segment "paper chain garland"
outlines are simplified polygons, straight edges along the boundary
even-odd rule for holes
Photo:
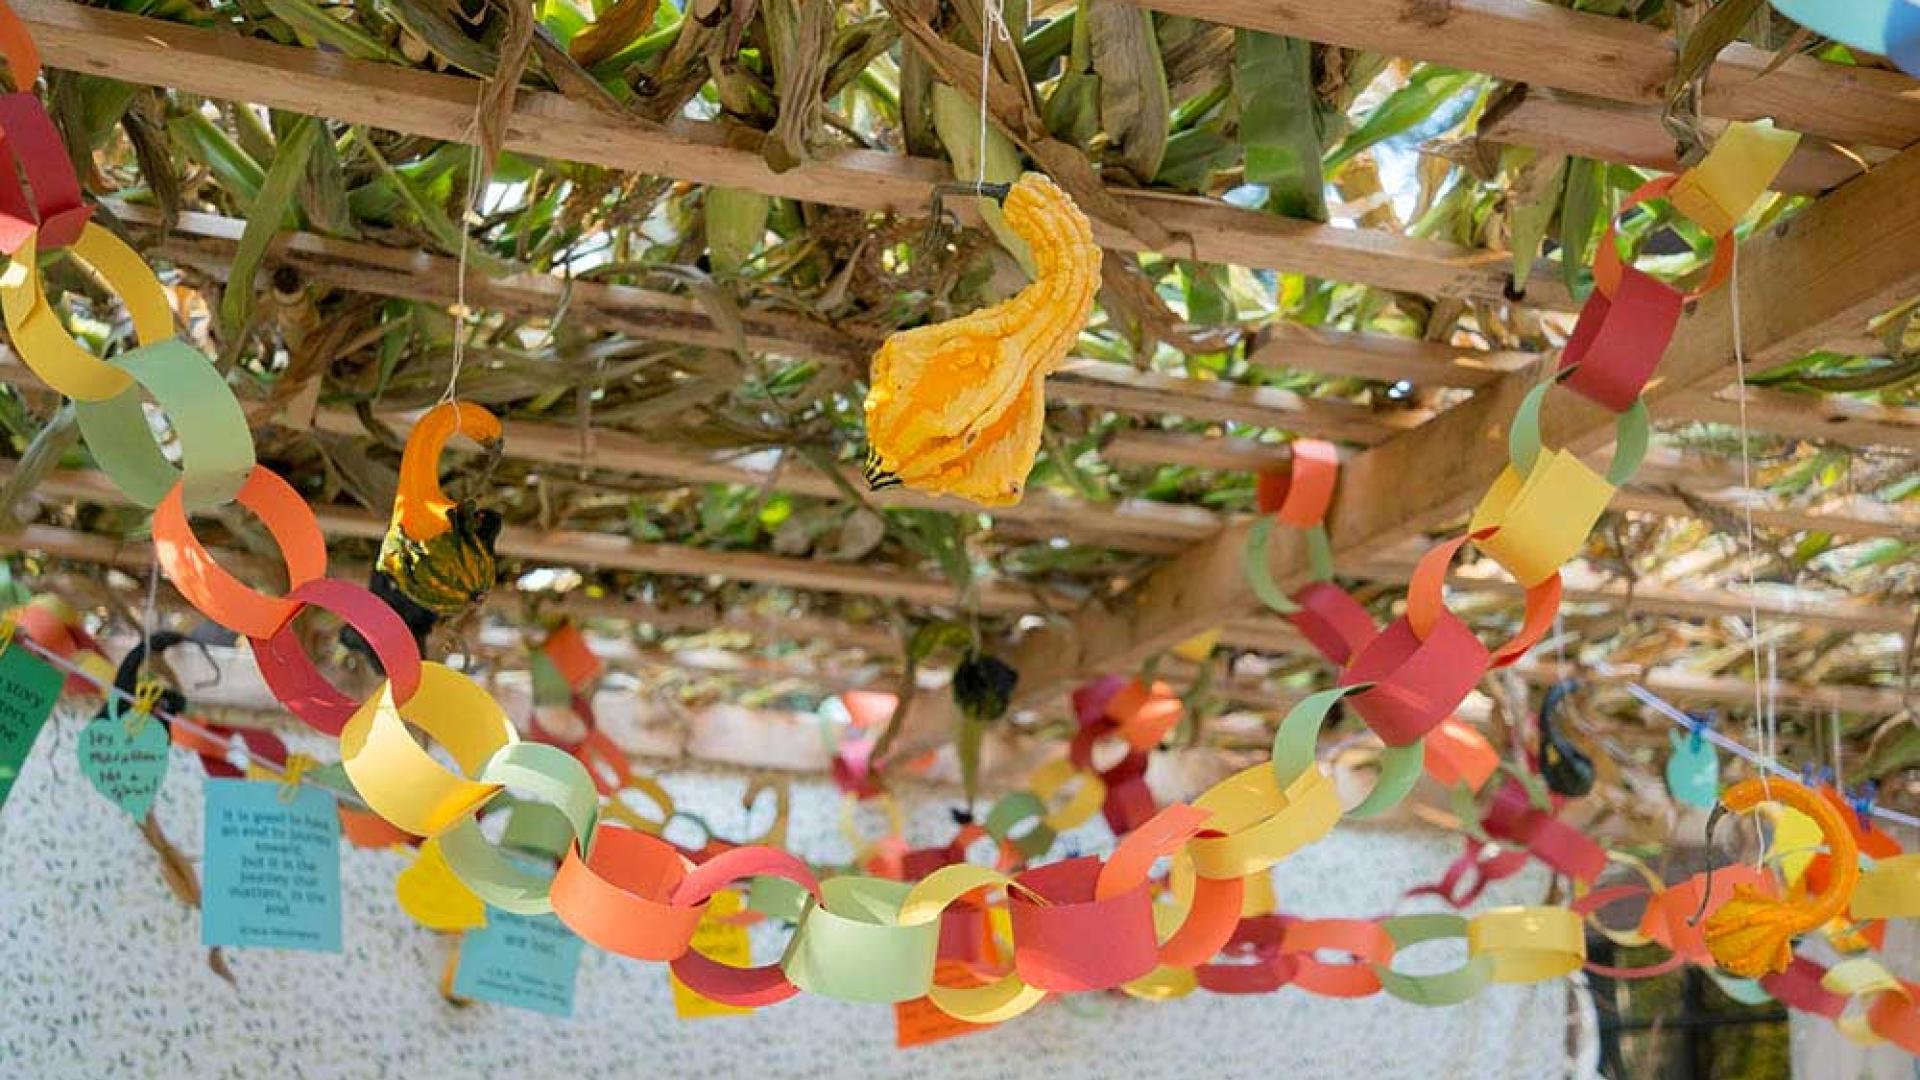
[[[272,692],[314,730],[339,737],[347,777],[384,826],[425,840],[472,894],[510,913],[553,913],[583,938],[620,955],[669,963],[683,983],[715,1002],[762,1007],[804,990],[851,1001],[898,1002],[925,996],[951,1016],[984,1024],[1014,1018],[1051,994],[1123,989],[1144,997],[1175,997],[1197,986],[1234,994],[1292,986],[1339,998],[1379,993],[1434,1006],[1466,1000],[1488,984],[1559,979],[1585,964],[1583,917],[1625,893],[1593,890],[1572,907],[1501,908],[1476,914],[1306,920],[1277,915],[1247,886],[1296,849],[1326,836],[1343,814],[1331,782],[1313,759],[1317,734],[1334,703],[1345,701],[1387,745],[1379,785],[1352,813],[1376,813],[1401,799],[1421,768],[1484,784],[1489,751],[1447,727],[1450,715],[1484,671],[1516,661],[1550,626],[1560,598],[1558,566],[1573,555],[1647,444],[1644,389],[1690,295],[1621,261],[1610,228],[1595,264],[1597,285],[1564,352],[1558,379],[1530,393],[1512,425],[1510,466],[1476,509],[1467,534],[1437,546],[1416,569],[1406,613],[1383,631],[1335,584],[1324,524],[1338,469],[1331,446],[1302,440],[1288,478],[1262,478],[1262,510],[1308,532],[1316,581],[1288,598],[1265,573],[1269,520],[1256,526],[1247,561],[1253,588],[1343,669],[1338,687],[1310,696],[1279,727],[1271,760],[1225,779],[1194,802],[1155,809],[1143,781],[1145,754],[1166,733],[1167,713],[1154,686],[1102,683],[1075,697],[1084,724],[1067,757],[1036,772],[1029,790],[1000,801],[979,831],[1002,845],[1001,868],[963,862],[965,840],[916,861],[917,882],[853,875],[818,880],[806,864],[773,846],[734,846],[698,862],[645,829],[603,821],[636,777],[593,725],[585,694],[596,669],[582,643],[560,634],[542,650],[587,734],[571,741],[535,719],[536,742],[524,742],[502,708],[473,681],[423,657],[399,615],[362,586],[328,578],[325,544],[310,506],[284,479],[258,463],[243,411],[210,359],[177,337],[165,290],[134,251],[90,220],[68,157],[39,99],[23,91],[0,97],[0,129],[31,190],[0,169],[0,249],[14,258],[0,285],[0,309],[24,363],[75,403],[82,435],[103,472],[135,502],[152,508],[156,557],[173,585],[206,617],[247,637]],[[1734,125],[1700,166],[1637,191],[1626,206],[1659,196],[1719,237],[1711,290],[1733,258],[1731,229],[1791,152],[1797,138],[1763,123]],[[1920,1049],[1919,987],[1855,960],[1819,977],[1798,961],[1771,979],[1774,994],[1872,1036]],[[794,935],[780,963],[738,969],[703,956],[691,943],[711,897],[747,878],[788,882]],[[65,331],[39,280],[38,255],[60,249],[94,269],[127,304],[139,347],[109,362],[94,358]],[[1489,651],[1444,604],[1446,564],[1471,541],[1527,588],[1526,620],[1512,641]],[[220,567],[195,537],[189,516],[232,501],[256,515],[280,548],[290,591],[270,597]],[[1482,826],[1583,883],[1596,878],[1607,857],[1510,783],[1498,792]],[[356,703],[329,684],[302,650],[291,623],[308,606],[334,613],[369,641],[388,678],[371,698]],[[477,818],[511,786],[556,810],[568,836],[552,879],[524,868],[481,833]],[[1557,384],[1620,414],[1616,459],[1604,478],[1541,440],[1539,406]],[[985,894],[1003,892],[1013,963],[961,987],[934,980],[948,926],[986,926]],[[1098,809],[1122,837],[1112,854],[1013,869]],[[1412,977],[1392,967],[1399,951],[1448,936],[1466,940],[1468,961],[1452,973]],[[1894,859],[1861,886],[1869,911],[1912,904],[1916,872]],[[16,17],[0,7],[0,47],[21,87],[31,86],[40,62]],[[176,468],[141,420],[143,393],[167,414],[183,452]],[[1093,743],[1116,733],[1130,748],[1119,765],[1093,773]],[[1157,904],[1150,869],[1172,856],[1175,902]],[[1649,875],[1650,911],[1672,911],[1694,883],[1661,890]],[[441,743],[461,770],[449,771],[412,739],[409,724]],[[1669,921],[1669,944],[1679,959],[1702,959]],[[1047,801],[1078,777],[1078,789],[1062,810]],[[1895,0],[1891,26],[1911,7]]]

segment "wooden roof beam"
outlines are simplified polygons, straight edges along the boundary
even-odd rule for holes
[[[1338,399],[1307,397],[1277,388],[1186,378],[1089,360],[1071,362],[1049,379],[1049,392],[1059,400],[1136,415],[1179,416],[1202,422],[1248,424],[1361,445],[1374,445],[1432,417],[1431,410],[1373,408]],[[1405,337],[1276,323],[1262,329],[1248,360],[1253,365],[1414,384],[1478,388],[1506,374],[1531,370],[1543,359],[1531,352],[1442,345]],[[706,348],[728,348],[732,344],[695,301],[687,297],[623,285],[577,281],[526,271],[495,277],[473,270],[468,275],[467,302],[474,307],[543,321],[564,310],[569,318],[638,338]],[[346,241],[307,233],[282,233],[270,248],[272,257],[329,287],[438,304],[455,302],[457,261],[420,251]],[[798,314],[742,309],[745,345],[755,351],[859,367],[876,343]],[[1798,415],[1758,409],[1749,421],[1761,432],[1777,420],[1794,428],[1784,433],[1847,445],[1905,445],[1920,422],[1913,410],[1853,409],[1839,398],[1828,420],[1808,435]],[[217,215],[186,211],[168,233],[154,232],[154,251],[175,262],[224,279],[245,223]],[[152,209],[108,199],[107,207],[132,225],[154,230],[161,217]],[[1675,418],[1713,419],[1721,414],[1718,404],[1695,397],[1673,407]]]
[[[767,620],[737,611],[718,612],[686,608],[664,609],[646,601],[573,595],[535,598],[497,590],[487,600],[488,609],[510,618],[524,617],[536,599],[543,613],[568,613],[581,618],[613,620],[687,630],[729,629],[747,633],[762,641],[824,641],[889,657],[899,654],[900,639],[884,629],[816,616],[783,616]],[[14,547],[72,561],[112,566],[133,574],[143,574],[152,562],[148,545],[45,525],[29,525],[9,540]],[[1667,667],[1640,673],[1639,679],[1656,692],[1684,702],[1741,705],[1751,702],[1751,680],[1700,675]],[[1849,712],[1886,713],[1899,708],[1899,691],[1839,685],[1810,687],[1784,682],[1777,691],[1781,703],[1826,708],[1836,704]],[[1270,617],[1238,620],[1224,628],[1223,643],[1272,655],[1307,655],[1309,647],[1289,623]],[[1277,710],[1298,698],[1296,692],[1269,691],[1250,679],[1237,678],[1227,687],[1235,703]],[[221,564],[271,577],[277,571],[265,560],[238,552],[214,549]],[[1526,661],[1515,668],[1528,681],[1544,685],[1564,676],[1552,663]],[[333,574],[356,580],[366,574],[364,566],[337,565]]]
[[[1345,400],[1307,397],[1285,390],[1143,372],[1104,361],[1071,361],[1049,379],[1049,390],[1059,401],[1152,416],[1178,415],[1205,422],[1274,425],[1304,435],[1372,446],[1430,416],[1418,409],[1384,413]],[[730,348],[728,338],[690,298],[645,289],[524,272],[497,277],[469,270],[466,301],[473,307],[536,320],[551,319],[564,310],[567,318],[640,339],[707,348]],[[420,251],[352,242],[306,233],[282,233],[274,240],[270,255],[315,281],[339,289],[444,305],[456,301],[457,261]],[[857,338],[823,322],[795,314],[742,309],[746,347],[758,352],[803,358],[863,369],[876,340]],[[225,279],[245,222],[216,215],[186,211],[168,233],[155,233],[153,250],[171,261]],[[154,210],[109,200],[109,208],[131,223],[152,230],[161,220]]]
[[[1532,147],[1571,155],[1670,172],[1680,171],[1674,139],[1660,124],[1660,107],[1622,103],[1530,87],[1523,98],[1481,124],[1476,136],[1488,142]],[[1774,182],[1774,190],[1793,195],[1820,195],[1892,156],[1893,151],[1863,144],[1843,152],[1824,140],[1809,139],[1802,142]],[[1702,123],[1709,135],[1717,135],[1727,122],[1709,119]]]
[[[221,100],[245,102],[446,141],[471,143],[481,80],[353,59],[315,49],[284,46],[231,33],[82,6],[65,0],[20,0],[14,5],[49,66],[144,85],[169,87]],[[726,123],[677,119],[664,125],[601,111],[555,93],[521,89],[503,141],[506,150],[861,210],[925,215],[934,185],[952,178],[947,162],[860,149],[846,149],[779,174],[770,170],[757,151],[758,134]],[[1290,271],[1423,294],[1502,303],[1510,255],[1382,232],[1342,228],[1236,208],[1217,200],[1116,187],[1110,192],[1153,218],[1176,238],[1165,254],[1204,261]],[[1147,251],[1140,239],[1096,221],[1096,240],[1113,250]],[[1566,292],[1544,275],[1533,301],[1548,306],[1571,304]]]
[[[802,559],[752,552],[725,551],[671,544],[637,542],[614,534],[507,526],[495,547],[501,557],[535,564],[610,569],[671,576],[714,577],[748,583],[862,596],[928,607],[959,607],[961,597],[946,579],[881,566]],[[150,549],[144,542],[131,544],[103,535],[73,534],[86,539],[77,546],[53,548],[34,546],[36,537],[43,543],[49,535],[36,526],[8,539],[8,546],[121,566],[124,551],[135,552],[135,565],[148,566]],[[974,588],[980,611],[993,614],[1030,614],[1046,606],[1069,609],[1075,601],[1010,582],[983,582]],[[35,489],[47,496],[104,505],[126,505],[125,496],[101,473],[90,471],[54,471]],[[387,531],[385,518],[332,505],[313,508],[321,530],[329,536],[377,539]],[[0,468],[0,478],[12,471]]]
[[[1131,0],[1141,6],[1176,15],[1488,73],[1501,79],[1635,105],[1660,106],[1663,87],[1673,75],[1676,52],[1671,34],[1658,28],[1608,16],[1578,12],[1537,0],[1448,0],[1444,3],[1415,4],[1400,0],[1344,0],[1335,4],[1307,0]],[[1737,42],[1723,50],[1710,70],[1701,108],[1706,115],[1732,121],[1772,117],[1783,127],[1841,142],[1899,149],[1920,141],[1920,94],[1914,81],[1896,72],[1826,63],[1807,56],[1793,56],[1771,71],[1772,53]]]
[[[1920,288],[1920,166],[1920,146],[1826,196],[1804,213],[1743,244],[1738,282],[1743,342],[1757,369],[1802,355],[1827,337],[1850,332]],[[1414,431],[1355,456],[1344,469],[1329,521],[1336,566],[1358,565],[1462,518],[1506,464],[1506,432],[1516,407],[1535,382],[1530,375],[1514,372]],[[1022,698],[1053,693],[1085,673],[1128,669],[1160,650],[1250,611],[1255,602],[1240,566],[1250,524],[1240,523],[1164,565],[1111,604],[1084,609],[1070,627],[1033,632],[1017,645]],[[1646,394],[1658,415],[1673,398],[1725,384],[1734,366],[1733,289],[1703,297],[1685,316]],[[1589,454],[1611,439],[1614,416],[1569,393],[1548,396],[1542,428],[1554,444]],[[1296,530],[1280,530],[1270,548],[1276,579],[1285,588],[1308,579],[1307,551]],[[1313,11],[1348,12],[1369,4],[1313,5]],[[1263,0],[1246,9],[1282,10]]]

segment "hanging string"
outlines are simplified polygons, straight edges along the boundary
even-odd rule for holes
[[[1624,684],[1626,690],[1640,702],[1691,734],[1695,734],[1752,765],[1759,776],[1797,778],[1797,771],[1786,767],[1773,757],[1749,748],[1718,730],[1700,722],[1640,684],[1629,682]],[[1891,823],[1907,827],[1920,828],[1920,818],[1876,805],[1867,808],[1869,813]]]
[[[1753,511],[1753,500],[1742,498],[1742,507],[1745,553],[1745,572],[1749,610],[1748,633],[1754,684],[1753,728],[1756,742],[1764,744],[1766,740],[1763,693],[1760,665],[1760,616],[1755,565],[1757,548]],[[1747,406],[1747,391],[1740,274],[1740,251],[1736,243],[1730,261],[1730,301],[1732,339],[1737,378],[1737,399],[1742,490],[1751,492],[1752,474]],[[1762,780],[1767,798],[1771,798],[1769,778],[1763,771]]]
[[[289,770],[264,759],[256,758],[242,746],[235,746],[228,735],[211,730],[187,717],[176,715],[155,707],[150,709],[150,715],[166,723],[225,746],[228,752],[228,763],[247,770],[261,770],[287,783],[295,783],[322,791],[339,801],[361,810],[370,809],[357,797],[306,778],[302,766],[289,775]],[[23,631],[14,638],[11,646],[22,647],[63,672],[91,684],[109,700],[133,704],[141,702],[137,694],[125,691],[25,636]]]
[[[148,585],[142,617],[141,629],[142,645],[141,663],[136,674],[136,685],[145,679],[153,660],[152,643],[152,630],[157,618],[157,596],[160,566],[156,555],[150,565]]]
[[[456,299],[452,312],[454,319],[451,369],[447,385],[439,401],[442,405],[455,400],[458,381],[463,367],[466,335],[471,313],[467,301],[467,282],[472,225],[476,223],[482,165],[477,136],[482,120],[483,95],[477,100],[473,120],[463,137],[473,137],[466,191],[460,218],[460,238],[457,256]]]
[[[986,182],[987,141],[988,132],[988,102],[990,82],[992,46],[996,40],[1012,41],[997,0],[982,0],[981,13],[981,42],[978,131],[976,149],[976,188]]]

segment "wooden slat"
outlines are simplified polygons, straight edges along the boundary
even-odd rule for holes
[[[1538,354],[1520,351],[1497,351],[1448,345],[1378,333],[1363,333],[1277,322],[1265,328],[1247,358],[1249,365],[1310,371],[1327,375],[1370,379],[1390,383],[1405,380],[1419,385],[1479,388],[1506,374],[1533,369],[1542,359]]]
[[[1115,433],[1098,452],[1109,465],[1120,467],[1155,467],[1171,465],[1235,473],[1254,473],[1267,469],[1283,468],[1291,461],[1289,444],[1259,442],[1251,439],[1176,432],[1126,430]]]
[[[1836,442],[1855,447],[1880,447],[1920,453],[1920,408],[1897,408],[1880,406],[1836,395],[1802,394],[1749,386],[1746,393],[1745,422],[1752,431],[1818,442]],[[1681,409],[1687,419],[1738,427],[1742,422],[1741,406],[1731,390],[1715,396],[1691,395]]]
[[[562,425],[509,420],[503,422],[505,455],[525,461],[601,471],[641,474],[692,483],[740,484],[837,501],[844,498],[843,489],[832,478],[798,456],[765,451],[748,454],[709,454],[623,432],[603,429],[590,432],[584,441],[580,430]],[[1079,543],[1150,553],[1166,551],[1208,536],[1223,525],[1220,516],[1208,510],[1137,499],[1101,504],[1033,490],[1016,506],[990,511],[996,520],[1018,522],[1037,533],[1061,536]],[[980,514],[981,508],[955,499],[928,497],[898,489],[867,493],[868,502],[881,507],[932,509],[955,513]],[[366,432],[357,415],[343,410],[321,410],[314,415],[317,427],[360,436]],[[378,417],[399,432],[410,431],[418,412],[387,412]]]
[[[1831,496],[1801,505],[1788,504],[1767,492],[1742,489],[1735,465],[1724,459],[1654,448],[1630,487],[1617,493],[1612,509],[1675,518],[1700,516],[1688,499],[1734,516],[1750,505],[1756,527],[1797,532],[1828,532],[1847,537],[1920,539],[1920,503],[1891,504],[1860,496]],[[1100,450],[1101,457],[1111,465],[1133,467],[1177,466],[1247,474],[1286,466],[1291,456],[1288,444],[1174,432],[1128,430],[1116,433]],[[1594,467],[1605,469],[1604,455],[1594,455]]]
[[[21,0],[16,6],[49,66],[455,142],[473,142],[479,81],[367,61],[55,0]],[[946,162],[858,149],[844,150],[783,173],[772,173],[757,151],[758,134],[720,123],[679,119],[664,125],[610,115],[555,93],[521,90],[503,148],[540,157],[587,163],[868,211],[925,214],[933,185],[951,178]],[[1233,207],[1215,200],[1117,188],[1112,193],[1161,224],[1174,238],[1165,254],[1200,260],[1290,271],[1419,293],[1501,302],[1510,259],[1505,253],[1295,220]],[[1096,221],[1096,237],[1104,246],[1125,251],[1147,250],[1139,239]],[[1569,303],[1565,293],[1546,288],[1530,299],[1546,307]]]
[[[1602,604],[1610,609],[1668,616],[1681,619],[1746,618],[1755,606],[1768,621],[1786,621],[1851,633],[1902,633],[1911,626],[1914,611],[1896,604],[1878,604],[1867,600],[1808,591],[1763,588],[1751,600],[1745,593],[1652,580],[1632,584],[1573,565],[1562,570],[1563,598],[1567,604]],[[1524,591],[1496,567],[1484,561],[1469,567],[1454,567],[1448,574],[1449,587],[1478,596],[1496,595],[1518,602]],[[1395,556],[1352,565],[1349,572],[1358,578],[1400,584],[1410,578],[1417,549],[1411,558]]]
[[[1506,80],[1633,104],[1657,105],[1674,69],[1675,49],[1670,35],[1656,28],[1606,16],[1576,12],[1537,0],[1444,0],[1430,4],[1401,0],[1133,0],[1141,6],[1178,15],[1488,73]],[[1797,55],[1770,72],[1771,53],[1738,43],[1721,52],[1709,75],[1702,111],[1730,121],[1772,117],[1783,127],[1844,142],[1900,149],[1920,140],[1920,97],[1912,80],[1892,71],[1847,67]]]
[[[756,584],[873,597],[919,606],[958,607],[961,599],[946,579],[880,566],[799,559],[752,552],[723,551],[671,544],[637,542],[611,534],[508,526],[499,538],[496,551],[505,558],[550,565],[613,569],[674,576],[713,577]],[[1071,600],[1003,582],[976,584],[974,594],[980,611],[997,614],[1029,614],[1048,606],[1071,607]],[[45,495],[105,505],[123,505],[126,497],[100,473],[88,471],[55,471],[36,488]],[[384,535],[388,522],[373,515],[335,507],[316,507],[314,513],[323,532],[330,536],[376,539]],[[129,546],[109,537],[75,534],[85,537],[85,547],[65,557],[115,562]],[[25,550],[54,550],[33,547],[33,531],[9,541]],[[140,566],[148,565],[150,548],[145,543],[133,545]]]
[[[1286,391],[1144,373],[1113,363],[1078,360],[1049,379],[1049,390],[1058,400],[1136,414],[1276,426],[1296,434],[1373,445],[1419,421],[1424,412],[1381,413],[1343,400],[1312,398]],[[552,276],[522,271],[495,277],[474,269],[468,273],[467,302],[473,307],[534,319],[551,319],[564,310],[568,319],[638,338],[709,348],[728,348],[731,343],[694,301],[674,294],[588,281],[565,282]],[[282,233],[271,246],[272,256],[317,282],[337,288],[449,305],[456,299],[457,261],[415,250],[387,248],[303,233]],[[860,367],[876,343],[803,316],[742,309],[746,347],[760,352]],[[153,231],[155,253],[222,279],[230,268],[244,221],[189,211],[165,234]],[[130,222],[152,230],[161,220],[154,210],[110,201],[110,208]]]
[[[1763,368],[1803,354],[1823,338],[1850,332],[1920,288],[1920,168],[1919,147],[1828,195],[1808,211],[1742,246],[1740,279],[1742,336],[1752,361]],[[1358,565],[1464,516],[1506,464],[1505,437],[1512,415],[1534,380],[1516,373],[1503,377],[1421,428],[1356,456],[1344,467],[1329,523],[1336,565]],[[1247,611],[1254,602],[1240,566],[1249,526],[1240,523],[1166,564],[1110,605],[1084,610],[1069,629],[1031,634],[1017,646],[1021,696],[1050,694],[1082,673],[1127,669],[1152,654]],[[1734,345],[1732,288],[1703,297],[1683,319],[1647,394],[1657,416],[1672,399],[1728,380]],[[1568,392],[1547,397],[1542,427],[1556,443],[1583,454],[1610,440],[1615,417]],[[1307,551],[1296,530],[1281,530],[1269,552],[1280,584],[1295,586],[1308,578]],[[1347,11],[1361,5],[1315,6],[1316,11]]]
[[[1342,400],[1308,398],[1289,390],[1223,381],[1207,381],[1133,369],[1101,361],[1073,361],[1048,380],[1049,389],[1076,403],[1141,415],[1177,415],[1201,421],[1275,427],[1304,434],[1309,426],[1321,433],[1313,437],[1365,444],[1381,443],[1396,433],[1414,428],[1432,415],[1425,410],[1403,409],[1379,410]]]
[[[1672,172],[1679,170],[1674,140],[1660,124],[1660,109],[1532,88],[1520,102],[1479,126],[1478,137],[1491,142],[1528,146],[1596,159]],[[1821,140],[1804,140],[1773,185],[1774,190],[1789,194],[1818,195],[1859,175],[1865,166],[1884,161],[1891,153],[1876,147],[1858,147],[1858,161]],[[1711,136],[1724,127],[1724,122],[1709,120],[1702,125]]]
[[[1420,410],[1378,410],[1336,399],[1304,397],[1287,391],[1135,371],[1118,364],[1084,361],[1070,364],[1048,382],[1056,400],[1150,417],[1177,416],[1206,422],[1254,424],[1298,435],[1374,445],[1432,415]],[[1306,370],[1331,375],[1468,388],[1483,386],[1501,374],[1529,370],[1541,361],[1538,354],[1441,345],[1383,334],[1346,332],[1281,323],[1264,328],[1249,361],[1257,366]],[[564,310],[567,318],[639,339],[710,348],[730,348],[730,340],[690,298],[657,291],[588,281],[568,281],[522,270],[495,277],[474,269],[468,273],[467,302],[474,307],[532,319],[549,319]],[[317,282],[337,288],[439,304],[455,302],[457,261],[412,249],[389,248],[303,233],[282,233],[272,242],[271,255]],[[219,278],[227,275],[244,222],[212,214],[184,212],[171,232],[158,233],[159,214],[151,209],[107,199],[108,208],[152,237],[152,252]],[[746,346],[756,352],[861,367],[876,342],[801,315],[748,309],[741,310]],[[1844,445],[1881,438],[1881,429],[1863,418],[1824,426],[1822,439]],[[1668,414],[1677,419],[1709,419],[1719,410],[1695,396],[1675,404]],[[1776,412],[1757,411],[1751,426],[1764,432]]]

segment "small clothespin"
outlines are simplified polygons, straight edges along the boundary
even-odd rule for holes
[[[315,760],[307,755],[299,753],[289,753],[285,762],[280,780],[279,800],[283,803],[290,803],[296,798],[305,773],[316,764]]]
[[[12,643],[18,627],[18,618],[15,610],[10,609],[0,615],[0,656],[3,656]]]
[[[1869,780],[1857,789],[1857,794],[1848,795],[1848,801],[1863,832],[1872,831],[1872,811],[1877,798],[1879,784],[1876,780]]]
[[[142,678],[137,684],[131,709],[122,716],[129,736],[138,734],[152,716],[155,707],[165,691],[165,684],[155,678]]]
[[[1690,748],[1697,751],[1704,738],[1705,731],[1713,726],[1718,714],[1712,711],[1695,712],[1689,711],[1687,715],[1689,719],[1688,729],[1691,741]]]

